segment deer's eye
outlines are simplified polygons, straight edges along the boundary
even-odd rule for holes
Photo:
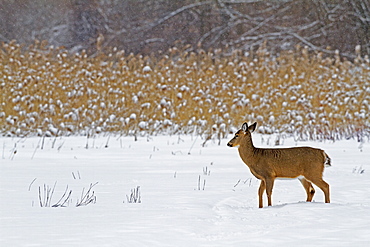
[[[236,133],[235,137],[239,137],[238,133],[237,135]]]

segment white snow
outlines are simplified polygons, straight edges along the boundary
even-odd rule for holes
[[[296,143],[293,139],[279,139],[283,147],[294,146],[313,146],[325,149],[332,159],[332,167],[325,169],[324,178],[331,186],[331,204],[323,204],[323,192],[317,188],[313,203],[306,203],[304,190],[298,180],[277,180],[274,187],[272,207],[258,208],[257,193],[259,181],[253,177],[239,157],[237,150],[226,146],[228,139],[224,139],[221,143],[208,141],[203,148],[204,138],[188,136],[171,136],[139,137],[135,143],[134,137],[102,136],[97,138],[77,137],[62,137],[54,138],[31,137],[22,139],[0,137],[0,246],[291,246],[368,246],[370,239],[370,142],[360,143],[353,140]],[[44,185],[52,188],[56,181],[55,191],[51,203],[56,203],[62,196],[67,186],[72,193],[66,207],[40,207],[39,190],[44,191]],[[93,189],[97,201],[86,206],[74,207],[77,201],[90,185],[98,182]],[[268,143],[275,143],[274,137],[255,134],[254,141],[256,146],[269,147]],[[140,185],[141,203],[127,203],[127,196]]]
[[[146,66],[143,68],[143,72],[146,73],[153,71],[152,70],[150,66]]]

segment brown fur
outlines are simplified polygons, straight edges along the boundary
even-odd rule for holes
[[[254,147],[252,140],[251,134],[256,128],[256,123],[248,127],[248,123],[244,123],[242,127],[228,143],[227,145],[231,147],[238,147],[239,154],[244,163],[249,167],[252,174],[261,181],[258,194],[259,196],[259,207],[263,208],[263,201],[262,196],[265,189],[268,199],[268,206],[272,206],[271,197],[273,185],[276,178],[296,178],[298,177],[306,191],[308,202],[312,201],[312,198],[315,192],[312,183],[318,186],[324,193],[326,203],[330,203],[329,186],[322,178],[324,166],[330,166],[330,158],[323,150],[310,147],[278,148],[273,148],[267,149]]]

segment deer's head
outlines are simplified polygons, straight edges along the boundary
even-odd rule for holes
[[[250,126],[245,122],[244,124],[243,122],[242,128],[236,132],[234,137],[227,143],[227,146],[232,147],[236,147],[240,145],[243,139],[244,140],[246,138],[251,138],[251,134],[256,128],[257,123],[256,122]]]

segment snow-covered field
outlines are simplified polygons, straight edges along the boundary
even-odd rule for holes
[[[370,142],[360,143],[353,140],[346,140],[334,142],[297,142],[289,138],[282,141],[282,147],[307,145],[325,149],[332,159],[332,167],[325,169],[324,178],[331,186],[331,204],[323,204],[323,192],[316,187],[316,194],[312,203],[305,203],[305,191],[298,180],[280,180],[275,183],[272,207],[258,208],[257,193],[259,181],[254,178],[239,157],[237,150],[226,146],[227,138],[220,143],[209,141],[202,147],[203,140],[199,137],[183,136],[169,136],[141,137],[135,142],[133,137],[103,136],[97,138],[75,137],[43,138],[0,138],[1,149],[0,170],[0,246],[266,246],[271,244],[275,246],[370,246]],[[254,141],[256,146],[270,147],[275,141],[274,137],[255,134]],[[138,188],[142,203],[128,203],[131,192]],[[81,200],[81,195],[90,196],[91,202],[84,206],[76,207],[76,203]],[[39,203],[57,204],[60,198],[65,207],[41,207]]]

